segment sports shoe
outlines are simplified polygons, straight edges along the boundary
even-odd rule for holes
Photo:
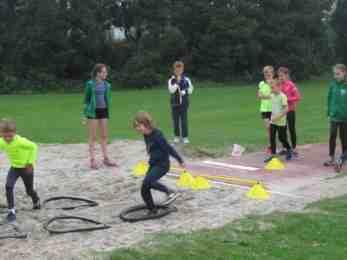
[[[323,163],[324,166],[326,167],[330,167],[335,165],[335,160],[332,158],[328,160]]]
[[[339,173],[339,171],[340,173],[343,165],[343,161],[340,159],[338,159],[334,165],[335,172]]]
[[[288,150],[286,154],[286,160],[288,161],[292,160],[293,155],[292,157],[292,151],[290,150]]]
[[[162,203],[162,205],[166,206],[172,203],[180,196],[179,193],[175,192],[170,192],[167,197],[167,200]]]
[[[40,200],[39,198],[37,201],[33,203],[33,210],[40,210],[41,209],[41,205]]]
[[[189,144],[190,142],[188,138],[183,138],[183,143],[185,144]]]
[[[14,212],[10,211],[7,216],[6,218],[8,222],[12,222],[16,221],[16,214]]]
[[[174,143],[177,144],[180,142],[180,138],[179,137],[175,137],[173,140]]]

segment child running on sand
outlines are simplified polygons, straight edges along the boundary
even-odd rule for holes
[[[142,197],[148,208],[150,214],[155,215],[157,212],[150,189],[154,189],[164,193],[169,197],[165,203],[167,205],[173,202],[178,196],[178,194],[159,182],[159,179],[163,177],[170,169],[170,164],[169,155],[173,156],[179,163],[182,168],[185,169],[184,161],[171,145],[167,141],[160,130],[154,127],[154,124],[151,116],[146,112],[138,112],[135,117],[133,123],[134,128],[140,133],[143,134],[146,147],[149,157],[149,168],[143,181],[141,192]]]
[[[6,219],[10,222],[16,221],[16,213],[14,199],[14,187],[19,177],[23,180],[27,195],[31,197],[33,204],[33,209],[37,210],[41,208],[40,199],[37,193],[34,189],[34,165],[37,155],[37,145],[27,139],[16,134],[16,125],[14,121],[3,119],[0,123],[0,151],[4,151],[6,152],[11,164],[7,177],[6,186],[6,194],[9,212]]]

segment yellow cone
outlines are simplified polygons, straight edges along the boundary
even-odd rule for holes
[[[133,171],[133,175],[137,177],[141,177],[146,175],[147,172],[149,167],[147,163],[145,162],[140,162],[134,167]]]
[[[204,190],[209,189],[211,188],[211,184],[210,183],[206,178],[202,177],[201,178],[200,176],[195,178],[192,184],[192,189],[195,190]]]
[[[181,174],[177,182],[176,183],[178,187],[185,188],[191,188],[194,182],[194,178],[189,172],[185,172]]]
[[[255,185],[249,190],[250,191],[246,194],[248,198],[259,200],[265,200],[269,199],[270,195],[270,194],[260,183]]]
[[[273,158],[265,167],[266,170],[281,170],[285,169],[285,165],[277,158]]]

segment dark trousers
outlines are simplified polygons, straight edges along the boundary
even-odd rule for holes
[[[148,208],[150,210],[154,209],[155,207],[153,199],[151,192],[151,189],[157,190],[167,194],[169,193],[169,189],[165,186],[160,183],[159,180],[161,178],[169,171],[169,167],[153,166],[151,166],[148,171],[143,181],[141,192],[142,197]]]
[[[339,133],[342,149],[342,154],[345,154],[347,151],[347,122],[339,122],[331,121],[330,124],[330,129],[329,148],[329,155],[332,157],[336,156],[335,155],[336,146],[336,142],[338,131]]]
[[[174,130],[174,135],[178,137],[188,138],[188,105],[181,105],[179,106],[172,106],[172,114]]]
[[[27,195],[31,197],[34,204],[35,203],[39,200],[39,198],[33,186],[34,178],[34,173],[32,172],[30,173],[26,172],[26,170],[22,168],[13,168],[11,167],[9,171],[7,176],[6,187],[6,194],[8,206],[9,210],[10,209],[14,208],[14,187],[19,177],[23,180],[25,187]]]
[[[276,143],[277,131],[278,133],[279,139],[285,149],[290,150],[291,150],[291,148],[288,142],[287,135],[287,130],[286,126],[280,126],[272,124],[270,126],[270,140],[271,150],[272,154],[276,154]]]
[[[296,115],[295,111],[289,111],[287,114],[287,124],[289,131],[291,143],[292,148],[295,149],[297,144],[296,126]]]

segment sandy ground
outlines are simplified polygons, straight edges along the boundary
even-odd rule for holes
[[[120,211],[127,207],[141,203],[140,192],[141,179],[137,179],[131,176],[133,167],[138,160],[146,159],[143,142],[127,141],[116,141],[109,146],[110,152],[121,166],[118,170],[103,167],[97,171],[89,170],[87,158],[87,145],[83,144],[71,145],[44,145],[40,146],[38,163],[35,174],[36,187],[42,200],[53,196],[66,195],[84,197],[98,201],[99,207],[74,210],[69,212],[51,209],[43,209],[39,211],[32,211],[30,199],[26,197],[21,180],[16,185],[16,204],[18,211],[17,224],[21,230],[29,233],[29,238],[25,240],[0,240],[0,259],[25,259],[29,260],[44,259],[86,259],[92,252],[130,246],[144,240],[147,236],[161,231],[184,232],[205,228],[215,228],[246,215],[251,214],[265,214],[275,211],[301,211],[309,203],[325,198],[335,197],[346,193],[347,178],[332,178],[331,172],[324,178],[316,179],[314,184],[293,187],[291,192],[295,197],[278,195],[274,194],[268,201],[260,202],[248,199],[245,195],[246,190],[231,186],[216,185],[210,190],[201,192],[181,191],[181,196],[176,202],[177,212],[159,220],[131,224],[122,222],[118,217]],[[111,225],[112,229],[86,233],[74,233],[62,235],[49,235],[43,228],[43,223],[52,217],[61,215],[74,215],[88,217]],[[3,153],[0,157],[0,194],[5,194],[4,188],[8,164]],[[166,176],[163,181],[171,187],[175,187],[175,180]],[[5,196],[0,196],[0,205],[6,205]],[[0,235],[5,232],[6,226],[0,226]],[[5,217],[5,213],[0,210],[0,218]],[[287,193],[289,189],[290,183],[285,183]]]

